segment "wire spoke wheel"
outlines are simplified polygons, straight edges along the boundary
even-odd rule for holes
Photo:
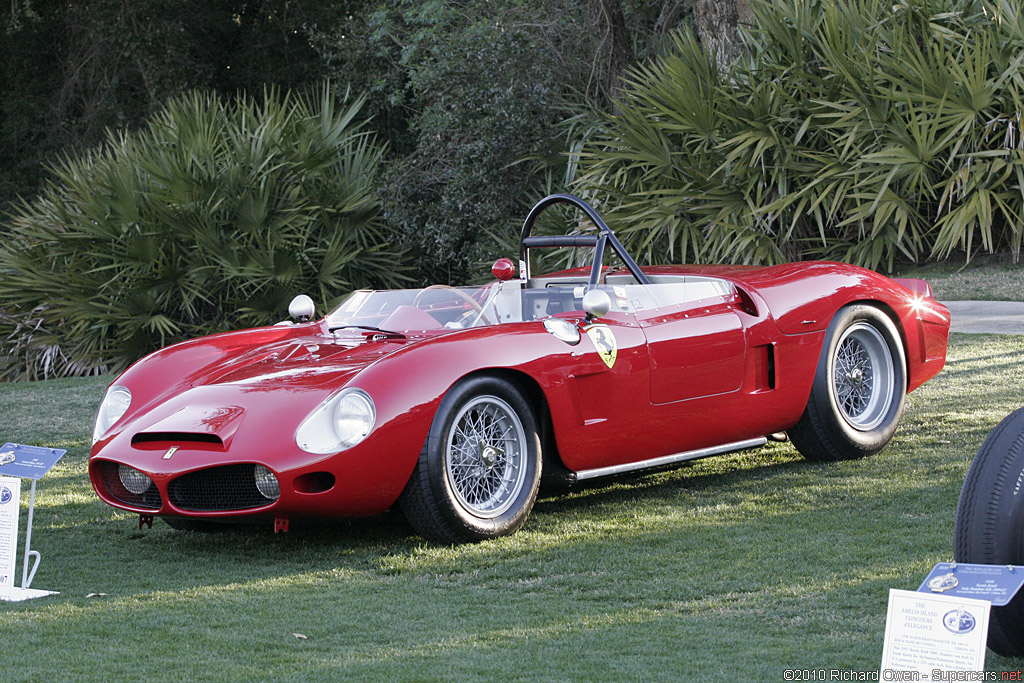
[[[852,427],[861,431],[870,431],[880,424],[888,412],[892,402],[895,375],[893,359],[886,341],[874,326],[864,323],[858,323],[846,329],[837,346],[832,371],[832,384],[837,405],[842,416]]]
[[[402,509],[413,528],[426,538],[442,543],[457,543],[481,541],[511,534],[521,528],[529,516],[536,499],[542,467],[541,445],[533,406],[516,385],[500,377],[483,375],[464,379],[451,388],[441,400],[416,467],[400,499]]]
[[[895,433],[904,409],[907,386],[906,358],[899,330],[893,320],[876,307],[864,304],[849,304],[836,313],[826,331],[807,404],[799,422],[786,432],[802,455],[812,461],[832,461],[864,457],[879,452],[887,445]]]
[[[526,480],[526,436],[522,423],[514,410],[503,400],[495,396],[483,395],[468,402],[457,414],[447,437],[446,452],[446,475],[451,489],[459,504],[476,516],[490,518],[502,515],[514,504]]]

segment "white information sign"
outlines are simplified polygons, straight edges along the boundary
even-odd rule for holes
[[[15,569],[19,524],[21,478],[0,476],[0,598],[8,599],[15,581]]]
[[[888,671],[916,671],[920,676],[920,680],[948,680],[943,673],[950,671],[984,671],[988,625],[991,605],[990,601],[937,594],[933,595],[912,591],[890,589],[885,636],[881,668],[883,675]]]

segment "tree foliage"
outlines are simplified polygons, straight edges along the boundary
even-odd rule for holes
[[[232,96],[238,89],[256,95],[266,86],[294,88],[316,84],[324,75],[324,65],[307,38],[307,27],[333,23],[359,1],[340,3],[329,0],[207,0],[198,3],[187,0],[91,0],[87,3],[73,0],[13,0],[0,8],[0,214],[19,195],[29,198],[45,178],[44,164],[60,154],[84,150],[103,141],[106,129],[130,129],[139,125],[170,98],[191,89],[204,88]]]
[[[558,0],[554,2],[440,2],[382,1],[212,0],[206,3],[99,0],[92,2],[14,0],[0,9],[0,212],[15,211],[0,227],[8,240],[0,283],[0,342],[19,363],[6,372],[46,377],[121,365],[158,344],[216,329],[264,322],[288,294],[307,288],[325,301],[352,287],[384,283],[380,263],[405,248],[415,253],[418,280],[464,282],[490,247],[490,234],[511,235],[531,201],[562,184],[553,176],[565,162],[559,120],[572,102],[610,103],[624,67],[654,49],[663,34],[688,16],[686,0]],[[254,117],[267,113],[243,96],[237,106],[224,98],[240,92],[258,96],[266,83],[302,90],[328,74],[363,95],[371,128],[390,150],[383,161],[378,146],[361,137],[363,174],[320,169],[318,159],[306,161],[277,147],[269,166],[243,155],[247,135],[262,139],[261,152],[309,131],[277,129],[278,116],[257,131],[234,117],[244,109]],[[342,215],[351,215],[352,233],[365,241],[344,249],[368,264],[358,277],[318,232]],[[385,200],[362,218],[344,208],[353,188]],[[194,87],[222,96],[176,98]],[[519,159],[544,159],[544,174]],[[390,253],[379,241],[386,223]],[[288,175],[305,163],[313,172]],[[309,281],[310,268],[328,276]],[[229,117],[218,124],[215,108]],[[353,166],[360,155],[346,149]],[[251,177],[241,168],[255,162]],[[54,174],[46,181],[45,160]]]
[[[1019,251],[1024,217],[1021,126],[1024,10],[1009,0],[748,0],[451,0],[267,0],[42,2],[15,0],[0,9],[0,214],[14,206],[11,220],[0,222],[0,341],[47,374],[119,365],[158,344],[211,329],[264,322],[298,289],[308,289],[325,302],[353,286],[388,283],[398,251],[414,256],[414,280],[465,283],[499,248],[507,255],[528,205],[569,183],[602,207],[630,247],[645,260],[771,262],[818,256],[889,268],[896,261],[1006,248]],[[315,124],[325,102],[280,95],[260,99],[265,83],[299,93],[326,76],[360,94],[326,116],[341,131],[332,143]],[[724,44],[713,58],[706,20],[734,15],[751,18],[741,51]],[[352,270],[353,253],[366,265],[365,278]],[[354,123],[357,101],[368,123]],[[181,96],[195,87],[214,94]],[[44,185],[46,159],[55,175]]]
[[[346,98],[339,104],[332,88],[323,88],[316,96],[302,97],[270,90],[259,99],[241,95],[231,99],[196,92],[173,99],[137,133],[111,134],[106,144],[83,155],[63,157],[38,199],[18,204],[12,219],[10,238],[0,246],[0,340],[6,335],[19,353],[2,372],[8,376],[74,373],[104,368],[120,369],[143,354],[176,340],[238,327],[276,323],[293,295],[303,291],[327,305],[355,286],[391,286],[401,280],[401,255],[391,246],[381,220],[375,186],[382,150],[357,119],[363,100]]]
[[[524,158],[544,159],[547,171],[564,168],[566,146],[560,122],[580,103],[611,104],[624,67],[655,49],[661,35],[688,18],[684,2],[643,3],[606,0],[571,0],[517,2],[388,0],[332,31],[319,34],[318,43],[336,78],[368,94],[378,132],[391,143],[384,195],[386,217],[417,256],[420,281],[465,282],[478,268],[478,262],[493,257],[490,233],[512,234],[531,204],[549,188],[549,179],[533,165],[517,163]],[[557,188],[562,189],[560,172],[555,171]]]
[[[1024,175],[1020,126],[1024,89],[1024,10],[1007,0],[924,0],[827,2],[816,0],[750,1],[754,22],[747,34],[749,57],[740,59],[725,73],[688,32],[679,33],[669,54],[635,71],[617,115],[598,116],[598,131],[582,155],[581,189],[608,198],[612,216],[629,244],[650,258],[700,261],[775,262],[815,256],[891,268],[895,260],[949,255],[955,249],[1021,248]]]

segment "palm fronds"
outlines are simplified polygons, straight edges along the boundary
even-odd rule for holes
[[[373,186],[383,151],[356,121],[363,100],[339,96],[328,86],[307,97],[268,91],[259,99],[242,96],[232,100],[197,92],[172,100],[139,133],[111,135],[106,145],[81,156],[64,158],[52,168],[54,178],[36,200],[21,203],[11,220],[9,241],[0,246],[0,308],[15,320],[31,319],[27,312],[37,311],[47,331],[44,344],[56,343],[74,368],[123,367],[148,351],[183,338],[239,327],[271,323],[281,318],[291,296],[304,291],[327,306],[354,287],[390,285],[402,280],[401,255],[390,247]],[[37,373],[19,360],[6,374]],[[34,346],[22,338],[16,344]]]
[[[750,0],[754,21],[745,34],[750,54],[722,75],[689,33],[681,32],[663,58],[635,71],[617,115],[605,115],[581,153],[578,186],[608,196],[607,210],[627,244],[643,256],[689,261],[773,262],[806,257],[841,259],[875,268],[892,266],[894,259],[914,260],[962,249],[970,256],[976,249],[1020,248],[1024,203],[1020,129],[1024,83],[1024,16],[1017,4],[999,0],[900,0],[895,3],[878,0]]]

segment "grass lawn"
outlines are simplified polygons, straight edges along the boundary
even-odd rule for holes
[[[968,264],[953,260],[904,269],[893,276],[924,278],[932,287],[936,298],[940,300],[973,300],[1024,301],[1024,262],[1014,263],[1010,254],[979,255]]]
[[[153,529],[138,531],[134,518],[98,502],[87,483],[86,464],[93,410],[103,391],[103,378],[0,386],[0,440],[64,447],[70,452],[40,484],[33,544],[43,556],[33,587],[62,591],[56,596],[20,603],[0,603],[1,679],[109,681],[417,679],[782,681],[784,668],[879,670],[889,588],[915,589],[935,562],[952,560],[952,534],[958,494],[968,464],[988,431],[1011,410],[1024,405],[1024,337],[953,335],[947,367],[937,379],[910,395],[902,427],[886,452],[860,461],[816,465],[803,460],[788,443],[697,462],[688,467],[542,497],[523,531],[508,539],[452,548],[426,545],[411,533],[399,514],[320,525],[292,523],[292,532],[275,536],[267,526],[205,533],[176,532],[158,520]],[[1024,660],[1007,660],[989,652],[988,667],[994,671],[1024,668]]]

